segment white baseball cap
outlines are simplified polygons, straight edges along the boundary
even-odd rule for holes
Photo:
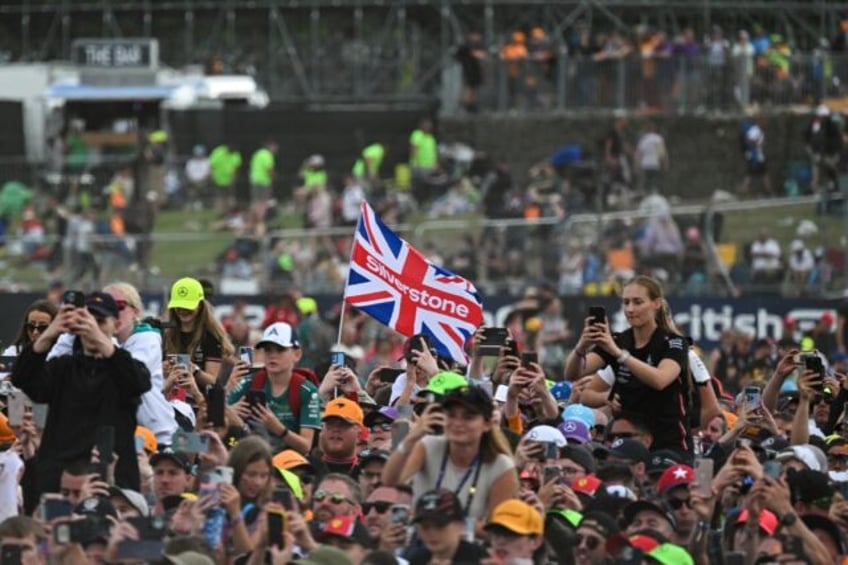
[[[527,432],[526,437],[528,440],[542,443],[553,443],[560,447],[566,446],[568,442],[560,430],[548,425],[540,425],[534,427]]]
[[[810,470],[826,473],[828,468],[826,455],[817,447],[809,444],[802,444],[800,445],[794,445],[780,452],[776,457],[777,460],[782,462],[791,459],[796,459],[803,463]]]
[[[266,343],[275,345],[286,348],[300,348],[299,344],[295,336],[292,326],[284,322],[277,322],[270,325],[264,330],[262,338],[257,342],[256,347],[260,348]]]

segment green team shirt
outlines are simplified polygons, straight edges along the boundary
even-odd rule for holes
[[[312,188],[318,186],[327,186],[328,177],[325,170],[313,170],[306,168],[303,172],[304,185],[308,188]]]
[[[227,146],[222,145],[217,147],[210,153],[209,160],[211,178],[216,185],[222,187],[227,187],[231,186],[242,163],[241,154],[237,151],[230,151]]]
[[[416,148],[415,154],[410,163],[412,167],[428,169],[436,168],[437,160],[437,145],[435,137],[431,134],[418,129],[413,132],[410,138],[410,144]]]
[[[355,162],[353,170],[354,176],[362,178],[367,174],[372,177],[378,175],[385,152],[384,147],[379,143],[375,143],[366,147],[362,153],[362,157]],[[366,171],[367,164],[366,160],[371,161],[370,169]]]
[[[252,185],[265,186],[271,186],[272,182],[272,175],[275,164],[275,158],[273,153],[268,149],[264,147],[253,153],[250,164],[250,181]]]
[[[300,434],[303,428],[321,429],[321,405],[317,387],[307,379],[303,381],[300,388],[301,398],[299,416],[296,420],[295,415],[289,404],[289,393],[288,388],[281,396],[272,396],[270,380],[266,380],[264,387],[268,407],[285,427],[295,433]],[[228,397],[228,404],[235,404],[250,390],[253,377],[247,377],[240,382]],[[286,449],[285,444],[282,438],[269,433],[272,446],[275,450]]]

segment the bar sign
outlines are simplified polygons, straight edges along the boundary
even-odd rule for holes
[[[158,40],[150,38],[120,39],[80,39],[74,41],[72,49],[74,62],[82,66],[104,68],[129,69],[150,69],[158,67]]]

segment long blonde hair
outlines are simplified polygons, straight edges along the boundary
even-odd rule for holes
[[[235,349],[229,337],[223,327],[214,315],[214,308],[207,300],[203,299],[198,306],[199,311],[192,330],[190,340],[186,351],[180,351],[180,322],[173,309],[169,309],[169,321],[175,323],[177,327],[166,329],[165,334],[165,343],[166,353],[172,354],[177,353],[185,353],[192,354],[199,346],[206,331],[221,345],[222,357],[229,357],[234,354]]]

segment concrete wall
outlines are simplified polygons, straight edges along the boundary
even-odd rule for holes
[[[563,144],[577,143],[597,154],[599,142],[611,126],[612,118],[608,116],[551,114],[530,116],[481,116],[440,119],[439,138],[444,141],[461,141],[488,153],[495,159],[503,159],[511,164],[515,180],[523,179],[529,166],[543,159]],[[671,169],[664,183],[664,192],[685,197],[706,197],[719,188],[735,192],[745,170],[739,144],[742,116],[703,117],[651,116],[666,140],[669,150]],[[768,171],[774,188],[781,190],[788,161],[804,158],[803,132],[810,119],[808,113],[764,115]],[[629,118],[628,132],[635,147],[641,125],[648,119],[634,116]]]

